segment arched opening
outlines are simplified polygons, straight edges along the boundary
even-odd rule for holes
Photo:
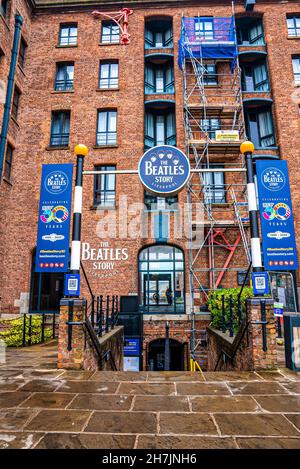
[[[55,273],[45,273],[35,272],[36,252],[35,248],[32,254],[31,282],[30,286],[29,313],[52,312],[59,313],[60,300],[63,296],[64,288],[64,273],[59,272]]]
[[[139,298],[141,310],[145,313],[167,313],[171,314],[176,313],[184,313],[185,309],[185,291],[184,268],[184,255],[182,250],[178,247],[162,244],[155,244],[140,251],[139,258]]]
[[[149,343],[148,348],[148,369],[151,371],[164,371],[165,367],[165,339],[161,338],[153,341]],[[170,362],[169,371],[179,371],[184,370],[184,344],[181,343],[173,339],[169,339],[170,345]]]

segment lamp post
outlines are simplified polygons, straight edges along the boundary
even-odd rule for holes
[[[75,146],[74,152],[77,157],[76,174],[75,187],[74,194],[73,217],[72,241],[71,250],[71,265],[70,269],[71,273],[78,274],[80,270],[81,237],[81,224],[82,202],[82,186],[83,174],[84,158],[88,153],[88,149],[84,144],[79,144]]]
[[[245,155],[247,175],[247,185],[248,205],[250,225],[251,240],[250,243],[251,251],[252,267],[254,272],[259,272],[263,270],[261,258],[261,247],[259,234],[258,219],[258,213],[256,193],[255,187],[254,178],[253,162],[252,157],[254,149],[254,144],[250,141],[246,141],[241,144],[240,149],[241,153]]]

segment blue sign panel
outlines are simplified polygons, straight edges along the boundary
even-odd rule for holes
[[[69,248],[69,241],[71,210],[72,186],[72,180],[73,164],[50,164],[42,166],[38,228],[37,240],[36,263],[36,272],[65,272],[68,270]]]
[[[134,356],[139,355],[140,351],[140,339],[138,338],[131,338],[125,337],[124,340],[124,355],[127,356]]]
[[[163,145],[154,147],[146,151],[140,160],[138,171],[141,182],[147,190],[158,195],[165,196],[179,192],[186,184],[190,176],[190,164],[186,155],[180,150],[175,147],[167,145]]]
[[[252,281],[253,291],[255,295],[262,295],[270,293],[269,292],[268,272],[253,272],[252,275]]]
[[[80,294],[80,274],[66,274],[65,277],[65,283],[64,292],[65,296],[79,296]]]
[[[292,207],[287,165],[286,161],[281,160],[275,161],[265,161],[256,161],[260,215],[263,245],[264,265],[267,270],[295,270],[298,268]]]

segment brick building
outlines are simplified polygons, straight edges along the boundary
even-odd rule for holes
[[[84,177],[82,240],[82,262],[94,293],[137,296],[140,309],[143,313],[144,367],[159,369],[163,354],[161,339],[165,336],[165,323],[169,320],[173,368],[187,367],[192,312],[198,334],[210,320],[204,309],[208,292],[216,288],[234,286],[247,267],[249,230],[245,207],[245,182],[243,173],[224,172],[225,168],[244,166],[238,145],[246,136],[255,143],[255,158],[284,159],[288,161],[293,200],[296,234],[300,230],[297,167],[300,160],[299,138],[300,32],[300,9],[297,1],[236,1],[233,13],[231,1],[134,1],[128,2],[36,0],[0,0],[0,123],[2,127],[3,167],[0,189],[0,276],[1,314],[57,309],[63,290],[63,274],[39,274],[34,272],[40,181],[42,164],[74,162],[73,148],[79,141],[89,147],[89,154],[85,161],[85,170],[136,169],[145,149],[162,144],[175,145],[189,155],[192,166],[213,167],[216,171],[195,182],[193,188],[168,199],[156,198],[146,193],[136,175],[97,175]],[[196,42],[214,39],[225,51],[228,44],[223,34],[230,33],[237,55],[194,60],[184,53],[190,46],[188,34],[184,36],[182,26],[188,32],[191,24]],[[109,17],[126,6],[133,10],[129,16],[129,44],[122,44],[122,19],[119,26]],[[286,289],[288,300],[297,284],[297,276],[288,273],[272,280]],[[188,192],[199,212],[184,213]],[[4,132],[5,104],[9,106],[8,131]],[[190,230],[199,242],[192,247],[188,242]],[[165,295],[168,287],[174,292],[171,305]],[[188,219],[178,235],[178,217],[182,219]],[[232,130],[234,139],[229,142],[224,135]],[[189,257],[193,272],[189,280],[188,269]],[[8,104],[6,98],[12,84],[12,96]],[[83,284],[82,295],[88,297],[87,286]],[[14,55],[18,57],[16,67],[11,67]],[[103,15],[92,15],[95,9]],[[8,80],[10,66],[14,71]],[[142,211],[137,203],[145,205]]]

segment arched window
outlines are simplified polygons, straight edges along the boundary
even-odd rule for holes
[[[139,294],[141,310],[145,313],[159,313],[163,314],[184,313],[185,309],[185,293],[184,270],[184,255],[182,250],[174,246],[156,244],[142,250],[139,255]]]

